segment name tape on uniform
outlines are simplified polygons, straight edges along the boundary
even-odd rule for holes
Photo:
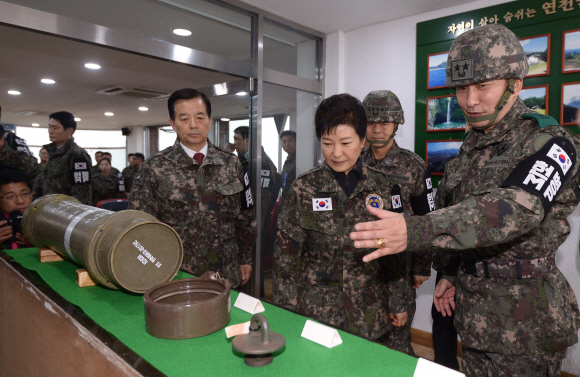
[[[316,199],[312,199],[313,212],[314,211],[331,211],[332,209],[332,202],[331,198],[314,198]]]
[[[307,319],[302,332],[301,337],[312,341],[328,348],[332,348],[338,345],[342,344],[342,340],[337,330],[315,322]]]
[[[264,307],[260,300],[254,297],[245,294],[240,292],[233,307],[235,307],[242,310],[252,314],[260,313],[265,311]]]

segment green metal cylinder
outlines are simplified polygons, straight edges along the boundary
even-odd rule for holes
[[[29,242],[38,248],[49,248],[65,258],[85,267],[94,281],[112,289],[122,288],[135,293],[143,293],[153,286],[169,281],[177,274],[183,260],[183,246],[178,234],[170,227],[145,212],[132,210],[115,212],[82,204],[77,199],[64,195],[47,195],[36,200],[25,211],[22,221],[23,234]]]

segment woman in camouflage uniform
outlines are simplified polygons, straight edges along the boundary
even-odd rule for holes
[[[278,220],[279,229],[274,252],[274,270],[273,295],[276,303],[304,315],[367,338],[376,339],[387,333],[392,325],[404,324],[406,319],[404,295],[408,287],[403,277],[387,279],[387,283],[378,262],[362,263],[362,257],[371,250],[356,250],[348,236],[356,223],[374,219],[365,208],[367,204],[386,209],[391,207],[391,186],[387,177],[384,173],[363,163],[360,155],[366,132],[366,114],[361,102],[346,93],[326,98],[318,108],[315,117],[316,132],[325,160],[322,166],[316,167],[298,177],[290,188],[283,211]],[[405,270],[404,257],[390,258],[392,272]]]
[[[103,200],[118,198],[124,198],[124,188],[121,192],[120,178],[111,173],[111,160],[105,157],[100,160],[99,169],[101,173],[93,176],[92,195],[94,205]]]

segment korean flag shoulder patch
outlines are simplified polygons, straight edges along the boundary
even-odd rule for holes
[[[91,167],[89,163],[85,158],[81,157],[77,157],[73,159],[72,164],[71,175],[73,185],[86,184],[91,183]]]
[[[518,187],[537,196],[541,199],[545,212],[548,212],[552,205],[555,198],[561,190],[561,188],[569,183],[572,177],[574,169],[573,168],[577,161],[577,156],[573,143],[564,137],[553,137],[545,143],[543,147],[538,151],[520,162],[501,185],[503,187]]]

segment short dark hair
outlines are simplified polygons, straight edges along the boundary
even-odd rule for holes
[[[111,153],[107,152],[102,152],[102,156],[107,155],[112,157]]]
[[[202,98],[205,105],[208,117],[211,117],[211,104],[209,100],[206,95],[200,92],[195,89],[189,88],[185,88],[176,91],[172,93],[168,100],[168,108],[170,117],[174,122],[175,118],[175,103],[179,100],[189,100],[197,98]]]
[[[72,128],[76,130],[77,123],[74,119],[74,115],[72,113],[65,111],[61,111],[50,114],[49,117],[50,119],[54,119],[59,121],[62,125],[64,129]]]
[[[367,128],[367,119],[365,109],[359,100],[347,93],[344,93],[331,96],[322,101],[317,110],[315,116],[315,129],[317,137],[320,141],[322,135],[327,134],[338,126],[343,124],[352,126],[355,130],[361,140],[365,137]]]
[[[16,183],[24,183],[30,188],[32,188],[31,179],[30,175],[21,170],[14,168],[2,168],[0,175],[0,187],[7,184]]]
[[[102,156],[103,152],[101,151],[96,151],[95,154],[95,158],[96,156],[96,155],[100,153]]]
[[[129,159],[131,156],[135,156],[135,154],[133,153],[129,153],[128,156]]]
[[[291,136],[296,140],[296,131],[286,130],[282,132],[279,137],[281,139],[285,136]]]
[[[99,166],[103,161],[107,161],[109,164],[110,165],[112,166],[111,161],[109,158],[105,157],[103,157],[99,162]]]
[[[239,126],[234,130],[234,134],[237,133],[241,135],[243,139],[247,139],[249,136],[249,127],[247,126]]]
[[[138,158],[142,160],[143,161],[145,160],[145,156],[141,153],[137,152],[139,153],[134,153],[133,155]]]

